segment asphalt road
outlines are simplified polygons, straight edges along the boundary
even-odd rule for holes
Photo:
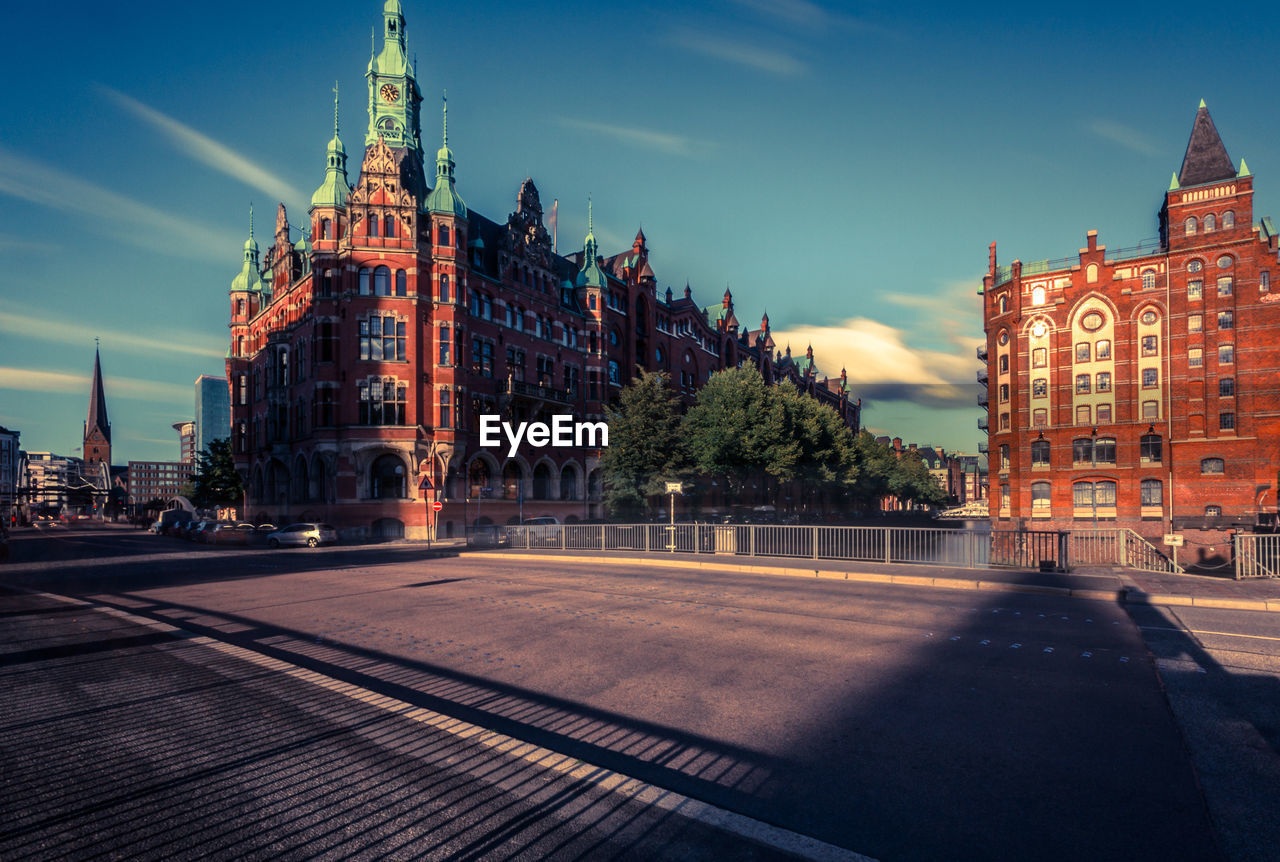
[[[1249,824],[1222,789],[1196,775],[1223,764],[1175,721],[1179,697],[1166,694],[1143,636],[1189,637],[1168,621],[1136,620],[1115,603],[698,572],[431,558],[416,546],[265,553],[198,549],[151,536],[73,533],[17,541],[7,580],[111,605],[443,713],[800,834],[883,859],[1215,859],[1249,846]],[[1212,704],[1237,691],[1235,665],[1223,665]],[[285,705],[307,696],[262,682]],[[1270,774],[1231,775],[1241,788]],[[1275,759],[1274,739],[1259,731],[1265,754]],[[1203,735],[1215,743],[1213,716],[1208,716]],[[1257,692],[1262,713],[1270,690]]]

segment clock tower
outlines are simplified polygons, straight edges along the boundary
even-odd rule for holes
[[[422,99],[413,68],[408,60],[406,52],[405,21],[400,0],[385,0],[383,14],[383,47],[375,56],[371,45],[371,56],[366,75],[369,89],[369,125],[366,137],[366,146],[375,144],[380,135],[389,147],[411,149],[421,159],[419,110]]]

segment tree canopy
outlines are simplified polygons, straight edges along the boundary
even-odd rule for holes
[[[235,468],[229,437],[211,441],[205,450],[197,454],[197,470],[191,478],[193,488],[192,501],[197,507],[204,508],[215,506],[239,506],[243,499],[243,486],[241,478]]]

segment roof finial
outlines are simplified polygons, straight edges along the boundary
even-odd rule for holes
[[[588,203],[588,233],[593,233],[592,195],[589,192]]]
[[[332,91],[334,95],[334,136],[335,138],[339,137],[339,89],[338,82],[336,79]]]
[[[1207,105],[1204,99],[1202,98],[1199,103],[1198,107],[1202,109],[1206,109]]]
[[[442,91],[443,115],[443,143],[446,148],[447,146],[447,89]]]
[[[98,352],[100,345],[100,341],[99,337],[95,336],[95,352]]]
[[[251,201],[249,211],[249,237],[251,241],[253,238],[253,205]]]

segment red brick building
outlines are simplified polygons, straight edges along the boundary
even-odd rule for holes
[[[384,5],[382,47],[368,65],[369,121],[358,179],[348,184],[345,149],[337,131],[328,146],[325,179],[313,196],[308,220],[311,236],[295,239],[281,204],[271,245],[262,261],[251,225],[241,269],[231,286],[231,347],[226,364],[232,399],[232,437],[236,461],[247,482],[246,515],[259,520],[328,520],[349,535],[454,535],[466,524],[502,523],[548,514],[567,522],[602,517],[598,448],[521,448],[517,454],[480,446],[480,416],[498,414],[506,421],[543,421],[562,413],[579,420],[602,420],[606,405],[638,368],[666,371],[687,401],[714,370],[751,363],[772,383],[789,381],[834,407],[855,430],[860,415],[845,378],[820,380],[811,349],[802,360],[776,352],[766,315],[758,331],[740,326],[729,290],[715,307],[699,307],[687,285],[680,297],[659,289],[643,231],[624,252],[602,257],[589,227],[582,252],[557,254],[533,180],[524,180],[508,218],[495,222],[467,208],[456,186],[445,121],[432,184],[427,182],[419,125],[420,89],[406,50],[404,15],[393,0]],[[427,509],[438,500],[444,507],[433,519]]]
[[[1237,167],[1230,159],[1205,105],[1200,103],[1180,172],[1175,175],[1158,213],[1159,239],[1132,249],[1108,250],[1090,230],[1085,247],[1067,259],[998,266],[993,242],[984,287],[986,382],[990,455],[990,514],[994,524],[1065,529],[1099,526],[1127,526],[1158,543],[1163,532],[1186,532],[1192,561],[1213,559],[1229,529],[1255,524],[1260,513],[1275,511],[1277,471],[1280,466],[1280,294],[1271,289],[1277,267],[1277,234],[1270,218],[1253,219],[1253,177],[1242,159]]]

